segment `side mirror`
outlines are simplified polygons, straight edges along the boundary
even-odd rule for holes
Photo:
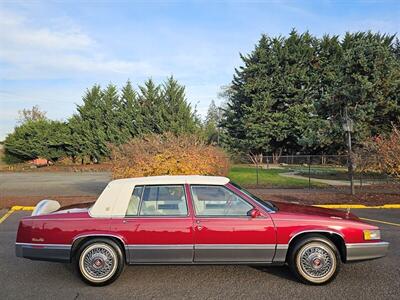
[[[252,218],[256,218],[260,216],[261,216],[261,214],[259,210],[254,208],[252,209],[248,212],[248,216],[250,216]]]

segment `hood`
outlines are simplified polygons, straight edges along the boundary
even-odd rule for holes
[[[359,218],[350,212],[337,210],[318,207],[298,204],[293,203],[281,202],[273,202],[276,206],[278,208],[279,212],[286,213],[302,214],[307,215],[332,218],[354,220],[359,220]]]

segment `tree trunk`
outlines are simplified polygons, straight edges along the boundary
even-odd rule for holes
[[[273,158],[273,164],[278,164],[279,162],[279,160],[282,154],[282,148],[279,148],[279,149],[274,152],[273,151],[272,157],[273,155],[272,160]]]

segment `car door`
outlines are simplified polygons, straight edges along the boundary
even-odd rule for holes
[[[194,262],[202,263],[207,262],[252,262],[256,263],[261,262],[271,262],[275,253],[276,241],[274,226],[272,221],[268,214],[260,210],[261,215],[254,217],[249,216],[249,212],[256,208],[255,205],[244,199],[225,186],[207,185],[190,185],[191,197],[195,214],[194,219]]]
[[[126,215],[119,227],[119,232],[125,236],[129,255],[128,263],[191,263],[193,259],[193,221],[188,206],[186,194],[184,185],[148,185],[144,186],[136,186],[133,192],[128,206]]]

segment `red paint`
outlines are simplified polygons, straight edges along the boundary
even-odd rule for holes
[[[47,215],[23,218],[20,222],[16,241],[22,243],[51,244],[72,244],[75,239],[83,235],[100,234],[117,236],[126,244],[265,244],[287,244],[295,235],[304,231],[327,231],[334,232],[342,236],[346,243],[364,243],[363,234],[363,229],[377,229],[378,227],[361,222],[356,216],[339,211],[293,204],[277,203],[278,211],[270,213],[255,201],[228,183],[227,187],[247,200],[260,212],[260,216],[255,218],[249,217],[230,218],[206,217],[196,217],[194,214],[189,185],[185,186],[188,202],[188,216],[180,217],[143,217],[121,218],[92,218],[86,210],[75,211],[65,211]]]

